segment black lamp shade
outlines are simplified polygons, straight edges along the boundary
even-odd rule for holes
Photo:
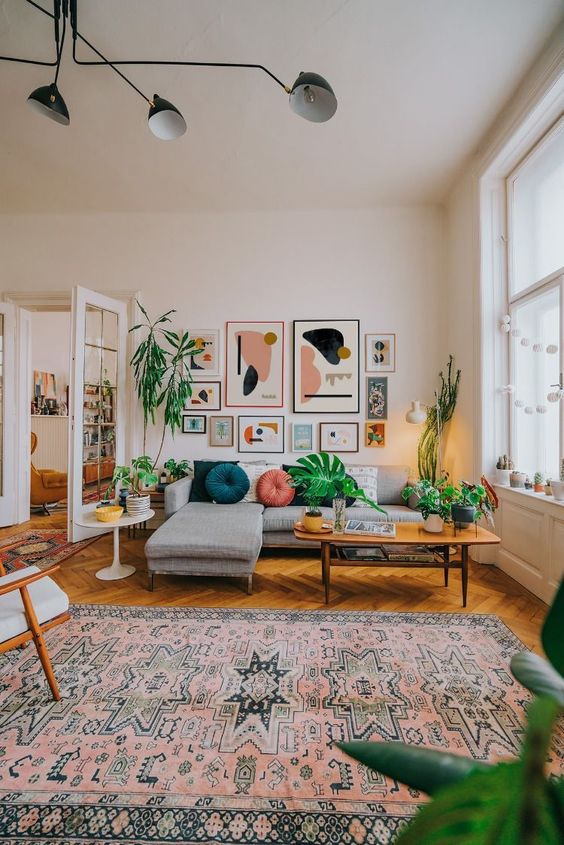
[[[337,109],[337,100],[331,86],[322,76],[312,72],[302,72],[297,79],[292,87],[289,99],[291,109],[300,116],[312,122],[324,122],[330,119],[335,113]]]
[[[69,113],[64,100],[55,84],[51,84],[37,88],[29,95],[27,102],[34,110],[48,117],[54,121],[62,125],[69,125],[70,121]]]
[[[148,119],[149,128],[156,137],[163,140],[173,140],[179,138],[185,133],[187,128],[186,123],[182,115],[173,104],[155,94],[153,98],[153,104],[149,110]]]

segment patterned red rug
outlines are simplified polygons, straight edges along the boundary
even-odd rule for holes
[[[66,530],[58,529],[37,529],[32,531],[25,531],[0,541],[0,561],[8,572],[33,565],[41,569],[45,569],[70,557],[96,540],[98,536],[72,544],[68,542]]]
[[[497,617],[472,615],[262,611],[179,608],[174,609],[75,605],[72,621],[48,633],[48,643],[63,697],[59,703],[51,699],[33,649],[0,655],[0,840],[9,842],[90,843],[248,843],[252,845],[282,843],[386,843],[415,812],[423,795],[383,778],[341,754],[333,740],[370,739],[400,740],[450,750],[481,760],[515,755],[520,744],[528,693],[509,675],[509,659],[522,645]],[[552,766],[562,764],[562,735]]]

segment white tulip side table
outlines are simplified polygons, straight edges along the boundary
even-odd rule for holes
[[[131,516],[127,514],[122,515],[119,519],[114,522],[107,523],[98,521],[94,510],[85,514],[76,522],[83,527],[104,529],[111,528],[113,532],[113,546],[114,552],[113,561],[111,565],[100,570],[96,573],[96,577],[101,580],[108,581],[120,580],[133,574],[136,570],[134,566],[120,563],[119,546],[119,532],[120,528],[127,527],[145,522],[154,516],[154,511],[149,509],[138,516]]]

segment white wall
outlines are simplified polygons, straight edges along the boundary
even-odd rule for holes
[[[70,324],[70,312],[32,312],[32,369],[55,374],[56,382],[57,398],[66,402],[66,388],[69,383],[69,362],[70,346],[69,342]],[[30,385],[32,376],[30,373]]]
[[[403,420],[411,398],[432,402],[438,371],[449,355],[443,332],[443,214],[437,206],[364,210],[216,214],[0,215],[0,238],[3,245],[0,290],[42,291],[68,289],[77,283],[111,294],[112,289],[141,291],[144,303],[152,315],[176,307],[178,328],[224,328],[225,320],[285,320],[287,324],[286,389],[285,422],[331,420],[331,416],[290,415],[292,382],[291,321],[297,318],[361,318],[361,332],[381,331],[397,333],[397,372],[389,375],[390,411],[385,449],[362,449],[351,462],[408,463],[415,467],[418,430]],[[235,450],[209,448],[207,436],[177,434],[174,443],[168,439],[163,456],[236,457]],[[362,437],[365,409],[365,392],[362,388],[359,420]],[[44,260],[46,255],[57,255],[57,261]],[[154,452],[157,436],[156,431],[150,446]],[[290,449],[288,424],[286,446]]]

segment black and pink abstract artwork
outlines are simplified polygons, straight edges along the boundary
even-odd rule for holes
[[[226,327],[226,406],[239,407],[282,407],[284,403],[284,322],[227,322]]]
[[[315,321],[294,321],[294,413],[359,413],[359,344],[360,328],[358,320],[319,320]]]

